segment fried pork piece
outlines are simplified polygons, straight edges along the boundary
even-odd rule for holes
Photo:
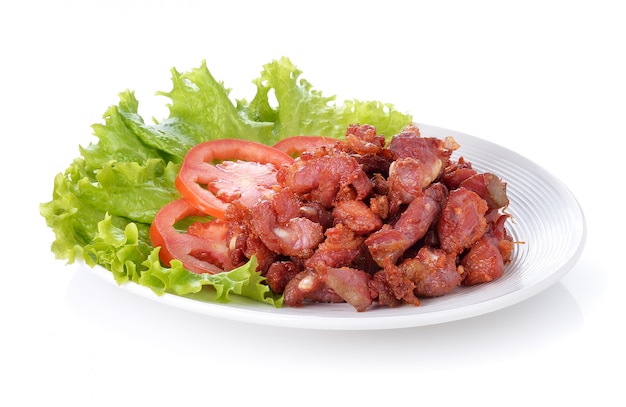
[[[311,257],[304,261],[304,270],[292,275],[298,266],[289,262],[277,262],[271,266],[267,276],[270,286],[280,287],[286,278],[290,279],[283,287],[285,303],[290,306],[300,306],[304,301],[321,302],[346,302],[350,304],[358,311],[363,311],[371,305],[372,299],[369,288],[370,274],[360,268],[348,267],[356,261],[360,260],[364,251],[363,238],[357,235],[343,224],[339,224],[326,230],[326,238]]]
[[[267,247],[258,236],[253,233],[251,224],[252,214],[249,208],[238,203],[234,202],[229,205],[225,212],[225,219],[228,224],[228,229],[225,240],[227,242],[228,252],[232,263],[236,266],[240,266],[246,263],[253,255],[256,256],[258,263],[258,270],[264,273],[276,259],[278,255]]]
[[[406,127],[398,134],[393,137],[389,146],[389,150],[391,151],[395,158],[408,157],[412,157],[427,161],[429,156],[436,152],[440,159],[448,160],[453,151],[457,150],[461,146],[451,136],[441,139],[434,137],[422,137],[419,128],[413,125]]]
[[[506,184],[497,176],[491,173],[480,173],[471,176],[464,180],[459,184],[459,188],[465,188],[476,193],[487,202],[489,209],[497,209],[507,207],[509,202],[506,192]]]
[[[385,146],[386,141],[384,136],[376,134],[376,130],[373,126],[365,125],[361,126],[357,125],[350,125],[346,132],[346,143],[334,145],[336,148],[352,156],[361,166],[364,172],[370,175],[378,173],[387,176],[389,167],[393,161],[391,153]]]
[[[380,229],[383,223],[379,216],[372,212],[368,206],[363,201],[357,200],[344,200],[336,203],[333,211],[334,221],[337,224],[343,224],[355,233],[361,235],[373,232],[374,231]]]
[[[317,223],[321,224],[324,229],[326,229],[333,226],[334,221],[332,212],[332,208],[325,208],[321,203],[317,202],[307,201],[303,201],[300,206],[299,211],[300,216],[305,217],[310,220]]]
[[[431,297],[441,296],[447,294],[460,285],[463,279],[463,269],[457,269],[456,261],[457,257],[439,249],[425,246],[420,249],[417,255],[413,258],[405,261],[399,265],[399,270],[410,278],[416,285],[415,292],[416,296]]]
[[[401,294],[397,296],[394,292],[391,285],[387,281],[387,274],[384,269],[375,273],[369,283],[370,294],[375,301],[380,305],[391,307],[397,307],[403,304],[402,296]],[[414,290],[414,284],[407,279],[410,290]],[[416,301],[415,305],[419,305],[419,300],[415,296]]]
[[[439,242],[442,249],[449,253],[458,255],[478,241],[484,234],[487,228],[487,222],[485,217],[488,207],[487,202],[474,192],[464,188],[460,188],[450,192],[446,200],[437,224],[437,230]]]
[[[444,169],[450,165],[450,156],[459,146],[452,137],[444,140],[436,138],[421,137],[419,131],[416,127],[410,126],[391,139],[388,149],[393,160],[389,167],[388,176],[390,208],[392,213],[396,213],[400,209],[401,205],[409,203],[414,199],[422,194],[423,190],[440,179],[444,174]]]
[[[435,297],[447,294],[460,285],[463,279],[462,269],[457,269],[456,262],[457,257],[439,249],[423,246],[414,258],[406,259],[398,265],[389,265],[375,274],[370,284],[370,290],[379,303],[393,307],[406,303],[419,306],[419,297]]]
[[[385,268],[375,273],[369,285],[372,297],[377,299],[377,302],[382,305],[386,305],[392,307],[396,307],[405,303],[417,306],[421,305],[419,299],[415,294],[416,285],[409,277],[408,275],[401,270],[394,264],[388,264]]]
[[[460,157],[456,162],[452,162],[445,168],[441,179],[444,184],[450,189],[457,189],[464,180],[478,173],[476,170],[472,168],[472,164],[464,159],[464,157]]]
[[[369,287],[371,276],[367,273],[361,270],[348,267],[325,267],[315,270],[308,269],[299,273],[286,284],[283,292],[285,304],[294,307],[302,306],[305,301],[330,303],[347,302],[360,312],[364,311],[373,303]]]
[[[470,248],[467,254],[465,254],[461,260],[460,264],[463,270],[464,279],[463,285],[472,285],[491,281],[500,277],[504,272],[504,268],[506,263],[510,262],[513,250],[513,245],[512,238],[507,232],[504,225],[510,215],[502,214],[492,210],[488,217],[495,217],[495,219],[490,220],[488,224],[488,229],[484,236]]]
[[[462,258],[461,263],[465,276],[463,284],[468,285],[472,285],[491,281],[501,276],[504,271],[504,261],[501,253],[499,249],[497,240],[485,234],[479,241],[474,244],[466,255]]]
[[[492,219],[488,222],[489,228],[487,232],[490,236],[494,237],[498,243],[498,247],[505,263],[510,263],[514,246],[512,237],[505,228],[505,224],[510,215],[505,213],[501,213],[498,211],[492,210],[487,216]]]
[[[314,269],[321,269],[327,267],[338,267],[349,266],[362,255],[364,249],[364,238],[356,235],[353,231],[342,224],[339,224],[334,227],[327,229],[325,233],[325,239],[318,247],[314,254],[309,258],[305,260],[304,264],[307,268]]]
[[[326,284],[324,275],[314,270],[308,269],[300,272],[287,283],[283,293],[285,306],[297,307],[303,305],[304,301],[320,302],[325,303],[336,303],[345,302],[345,300]]]
[[[306,258],[311,256],[317,246],[323,240],[323,228],[321,224],[312,221],[304,217],[294,217],[289,219],[285,222],[279,222],[280,215],[276,212],[276,209],[271,200],[267,199],[262,199],[251,209],[252,217],[250,222],[253,232],[269,249],[278,254]]]
[[[347,128],[346,135],[346,139],[347,145],[351,150],[360,155],[374,155],[380,153],[384,147],[385,143],[385,137],[383,136],[377,135],[376,128],[370,125],[360,125],[352,124]]]
[[[370,254],[375,262],[381,267],[384,267],[388,264],[395,264],[397,261],[411,245],[411,241],[405,237],[402,233],[396,230],[389,224],[385,224],[382,228],[368,237],[365,242]]]
[[[375,195],[369,199],[370,209],[379,219],[384,220],[388,219],[389,213],[389,201],[387,195]]]
[[[365,243],[373,259],[383,268],[390,264],[394,264],[400,259],[404,252],[424,236],[431,226],[436,220],[441,210],[440,204],[428,195],[423,195],[415,199],[411,202],[393,227],[387,224],[377,231],[373,233],[366,239]]]
[[[282,294],[287,284],[301,271],[293,261],[276,261],[270,265],[265,275],[268,285],[273,293]]]
[[[277,174],[277,179],[281,186],[291,188],[296,194],[310,194],[312,200],[320,203],[329,209],[336,200],[338,195],[342,195],[347,187],[352,187],[356,194],[355,199],[363,199],[367,197],[374,186],[355,158],[344,152],[330,148],[321,148],[312,153],[305,153],[291,165],[281,167]]]
[[[443,140],[438,138],[428,137],[421,137],[418,129],[413,126],[409,126],[399,134],[393,137],[389,145],[389,149],[394,159],[396,160],[408,158],[412,158],[421,164],[423,168],[422,179],[427,185],[439,178],[443,171],[450,163],[450,157],[453,151],[459,148],[459,145],[450,137]]]
[[[422,194],[423,189],[427,187],[431,182],[429,171],[419,160],[410,157],[398,159],[391,164],[389,168],[389,175],[387,180],[389,184],[390,194],[393,203],[397,205],[410,203],[414,199]]]
[[[325,272],[325,284],[329,287],[344,300],[360,312],[364,311],[371,306],[373,300],[369,288],[369,283],[371,280],[371,275],[359,269],[347,267],[342,267],[338,268],[328,268]]]

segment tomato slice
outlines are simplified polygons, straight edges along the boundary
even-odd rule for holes
[[[303,135],[299,136],[293,136],[285,138],[276,143],[273,147],[291,156],[300,156],[303,152],[312,150],[319,147],[335,145],[334,144],[339,141],[337,139],[320,136],[306,136]]]
[[[199,144],[190,149],[185,157],[176,181],[176,186],[183,197],[194,207],[209,215],[223,219],[225,210],[230,202],[235,199],[240,199],[244,202],[256,202],[257,198],[277,184],[275,173],[282,164],[291,164],[294,160],[289,155],[273,147],[254,142],[237,139],[219,139]],[[215,160],[224,162],[214,164]]]
[[[172,259],[180,260],[185,268],[195,273],[206,273],[215,274],[233,268],[225,241],[227,230],[226,222],[218,219],[205,223],[194,223],[188,227],[188,233],[181,233],[174,227],[177,222],[191,216],[204,216],[204,213],[192,206],[184,199],[178,199],[160,209],[150,227],[150,238],[155,247],[160,246],[159,258],[165,264],[169,266]]]

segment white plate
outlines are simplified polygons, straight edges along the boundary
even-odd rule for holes
[[[537,294],[559,280],[574,266],[581,254],[586,239],[586,227],[583,213],[575,198],[561,182],[536,164],[514,152],[487,141],[458,132],[422,124],[418,124],[423,135],[442,138],[451,135],[462,145],[457,153],[472,162],[475,169],[495,173],[506,181],[510,204],[508,211],[515,221],[507,223],[514,240],[526,243],[516,245],[511,262],[500,279],[486,284],[459,288],[446,296],[422,300],[420,307],[406,306],[397,308],[375,307],[359,314],[348,304],[313,304],[297,308],[275,308],[269,305],[237,298],[227,304],[208,302],[211,293],[207,289],[198,295],[184,297],[168,294],[159,297],[146,287],[131,283],[120,286],[134,293],[164,304],[207,315],[252,323],[276,326],[317,329],[344,330],[367,330],[412,327],[442,323],[481,315],[510,306]],[[110,272],[98,267],[94,269],[98,275],[115,284]]]

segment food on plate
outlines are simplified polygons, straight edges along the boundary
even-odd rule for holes
[[[119,103],[106,109],[103,122],[92,125],[96,141],[79,148],[80,156],[54,178],[51,201],[40,204],[40,212],[54,234],[51,249],[58,259],[107,268],[119,284],[131,282],[150,288],[157,294],[191,295],[212,286],[217,302],[229,302],[233,294],[279,307],[314,300],[345,301],[362,311],[375,303],[393,305],[406,302],[417,304],[417,297],[441,295],[462,276],[465,283],[478,283],[498,275],[501,269],[498,252],[506,262],[509,247],[503,211],[507,204],[505,184],[494,174],[476,172],[464,159],[450,160],[449,153],[458,147],[452,139],[438,140],[418,136],[411,115],[398,111],[393,105],[376,101],[347,100],[341,103],[313,88],[287,57],[265,64],[259,77],[253,81],[257,92],[249,99],[233,100],[229,89],[211,75],[204,61],[200,67],[182,73],[172,68],[172,90],[156,94],[170,100],[166,119],[145,121],[133,91],[127,90],[119,94]],[[484,273],[485,259],[489,259],[495,271]],[[464,214],[466,222],[457,223],[456,213]],[[436,155],[421,153],[434,147]],[[415,253],[420,242],[430,243]],[[414,148],[415,140],[428,146]],[[257,235],[245,237],[253,229]]]
[[[197,273],[217,274],[243,266],[255,257],[257,268],[274,294],[283,295],[285,304],[294,307],[313,302],[348,302],[358,311],[365,311],[374,304],[396,307],[405,304],[420,305],[420,297],[443,296],[459,286],[486,283],[501,276],[511,258],[513,243],[505,228],[507,205],[506,184],[494,174],[478,172],[466,160],[452,160],[451,154],[460,147],[453,138],[440,139],[422,136],[417,126],[409,125],[387,143],[372,125],[352,125],[347,128],[345,139],[302,138],[292,137],[272,148],[241,140],[208,141],[192,148],[183,162],[176,183],[182,196],[159,211],[151,228],[152,243],[160,249],[160,258],[168,266],[173,259],[180,260],[185,268]],[[193,214],[213,216],[210,220],[193,222],[182,232],[174,228],[175,223]],[[286,152],[297,153],[294,159]]]

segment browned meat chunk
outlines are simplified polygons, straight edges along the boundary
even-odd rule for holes
[[[230,204],[225,212],[225,219],[229,225],[225,240],[231,261],[236,266],[240,266],[246,263],[253,255],[256,256],[258,263],[258,270],[264,273],[277,257],[277,253],[269,249],[258,236],[253,233],[250,223],[252,216],[250,209],[237,203]]]
[[[381,268],[388,264],[395,264],[402,255],[411,245],[411,244],[402,233],[394,229],[390,225],[385,225],[380,230],[372,234],[366,239],[365,243],[373,259]]]
[[[464,188],[459,188],[449,193],[437,224],[437,230],[441,248],[448,253],[459,254],[468,248],[482,237],[486,231],[487,225],[485,217],[488,207],[487,203],[475,193]]]
[[[494,213],[495,219],[489,223],[489,229],[487,233],[497,241],[498,247],[505,263],[508,263],[511,259],[514,247],[513,238],[508,233],[505,227],[505,223],[510,216],[507,214],[501,214],[497,211],[491,211]]]
[[[432,297],[441,296],[447,294],[461,284],[463,278],[457,269],[456,262],[456,256],[447,253],[442,250],[428,247],[422,247],[415,258],[404,261],[398,268],[403,273],[407,275],[416,285],[415,292],[417,296]]]
[[[339,201],[335,206],[333,213],[335,224],[342,224],[344,225],[357,234],[367,234],[379,229],[382,225],[382,221],[363,201],[353,200]]]
[[[321,155],[306,154],[289,166],[284,166],[279,169],[277,176],[278,182],[284,187],[291,188],[295,193],[302,194],[310,193],[313,200],[321,203],[326,207],[331,207],[337,196],[344,188],[352,187],[356,193],[356,199],[363,199],[368,196],[373,186],[367,175],[356,160],[346,153],[334,150]]]
[[[387,305],[392,307],[400,305],[403,303],[411,304],[417,306],[421,304],[415,293],[416,284],[407,275],[398,269],[398,267],[392,264],[379,271],[374,274],[370,287],[374,297],[378,298],[379,304]]]
[[[325,283],[330,288],[348,303],[352,305],[359,312],[365,311],[372,303],[372,299],[369,288],[369,283],[371,279],[370,274],[358,269],[347,267],[339,268],[327,268],[326,273]]]
[[[412,158],[419,162],[422,166],[423,180],[427,185],[439,178],[442,174],[444,169],[448,166],[450,157],[453,151],[458,149],[459,145],[451,138],[443,140],[436,138],[428,137],[421,137],[419,131],[414,127],[407,127],[404,131],[394,137],[390,142],[389,149],[396,160],[406,158]]]
[[[363,155],[372,155],[381,152],[385,144],[385,140],[384,136],[378,135],[375,127],[368,125],[358,126],[360,125],[353,124],[348,127],[346,133],[346,141],[349,148],[358,154]]]
[[[278,223],[278,215],[270,200],[260,200],[252,209],[252,218],[250,223],[254,232],[269,249],[279,254],[298,257],[310,257],[317,246],[323,239],[323,229],[321,225],[303,217],[297,217],[289,219],[286,223]]]
[[[288,261],[279,261],[271,264],[267,270],[266,277],[268,285],[273,293],[282,294],[288,282],[294,278],[300,271],[294,262]]]
[[[489,209],[498,209],[508,206],[509,202],[506,192],[506,184],[498,177],[490,173],[479,173],[481,174],[476,174],[466,179],[460,183],[459,187],[468,189],[476,193],[487,202]]]
[[[464,271],[465,277],[463,281],[464,285],[472,285],[491,281],[501,276],[504,270],[504,262],[496,240],[485,236],[475,243],[471,248],[467,254],[461,259],[461,265]]]
[[[389,213],[389,201],[387,195],[374,195],[370,200],[370,209],[379,219],[384,220],[388,219]]]
[[[436,219],[440,212],[439,204],[431,198],[427,196],[422,196],[413,200],[402,214],[399,219],[393,227],[387,226],[372,234],[367,238],[365,242],[373,259],[382,267],[386,267],[389,264],[395,264],[405,251],[423,237]]]
[[[344,299],[327,286],[322,275],[312,270],[306,270],[299,273],[286,284],[284,291],[284,303],[288,306],[296,307],[302,306],[304,301],[320,302],[329,303],[344,302]]]
[[[457,189],[461,183],[466,179],[478,173],[475,169],[472,168],[472,164],[464,159],[465,158],[461,157],[455,162],[451,162],[444,170],[442,178],[442,182],[450,189]]]
[[[355,236],[354,232],[340,224],[332,228],[327,229],[325,233],[326,238],[319,246],[315,252],[305,263],[306,267],[313,269],[318,269],[326,267],[336,267],[349,266],[360,255],[363,250],[363,244],[364,238]]]
[[[393,162],[389,168],[389,174],[388,179],[392,201],[402,204],[410,203],[414,199],[422,194],[422,190],[431,183],[430,175],[422,163],[416,159],[410,157],[399,159]]]
[[[465,254],[461,260],[460,264],[464,272],[463,285],[471,285],[488,282],[500,277],[504,272],[504,267],[506,263],[510,261],[513,249],[513,244],[511,236],[505,231],[504,224],[509,215],[500,214],[496,211],[493,211],[489,214],[496,217],[489,222],[487,231],[483,237],[471,247],[467,254]]]

